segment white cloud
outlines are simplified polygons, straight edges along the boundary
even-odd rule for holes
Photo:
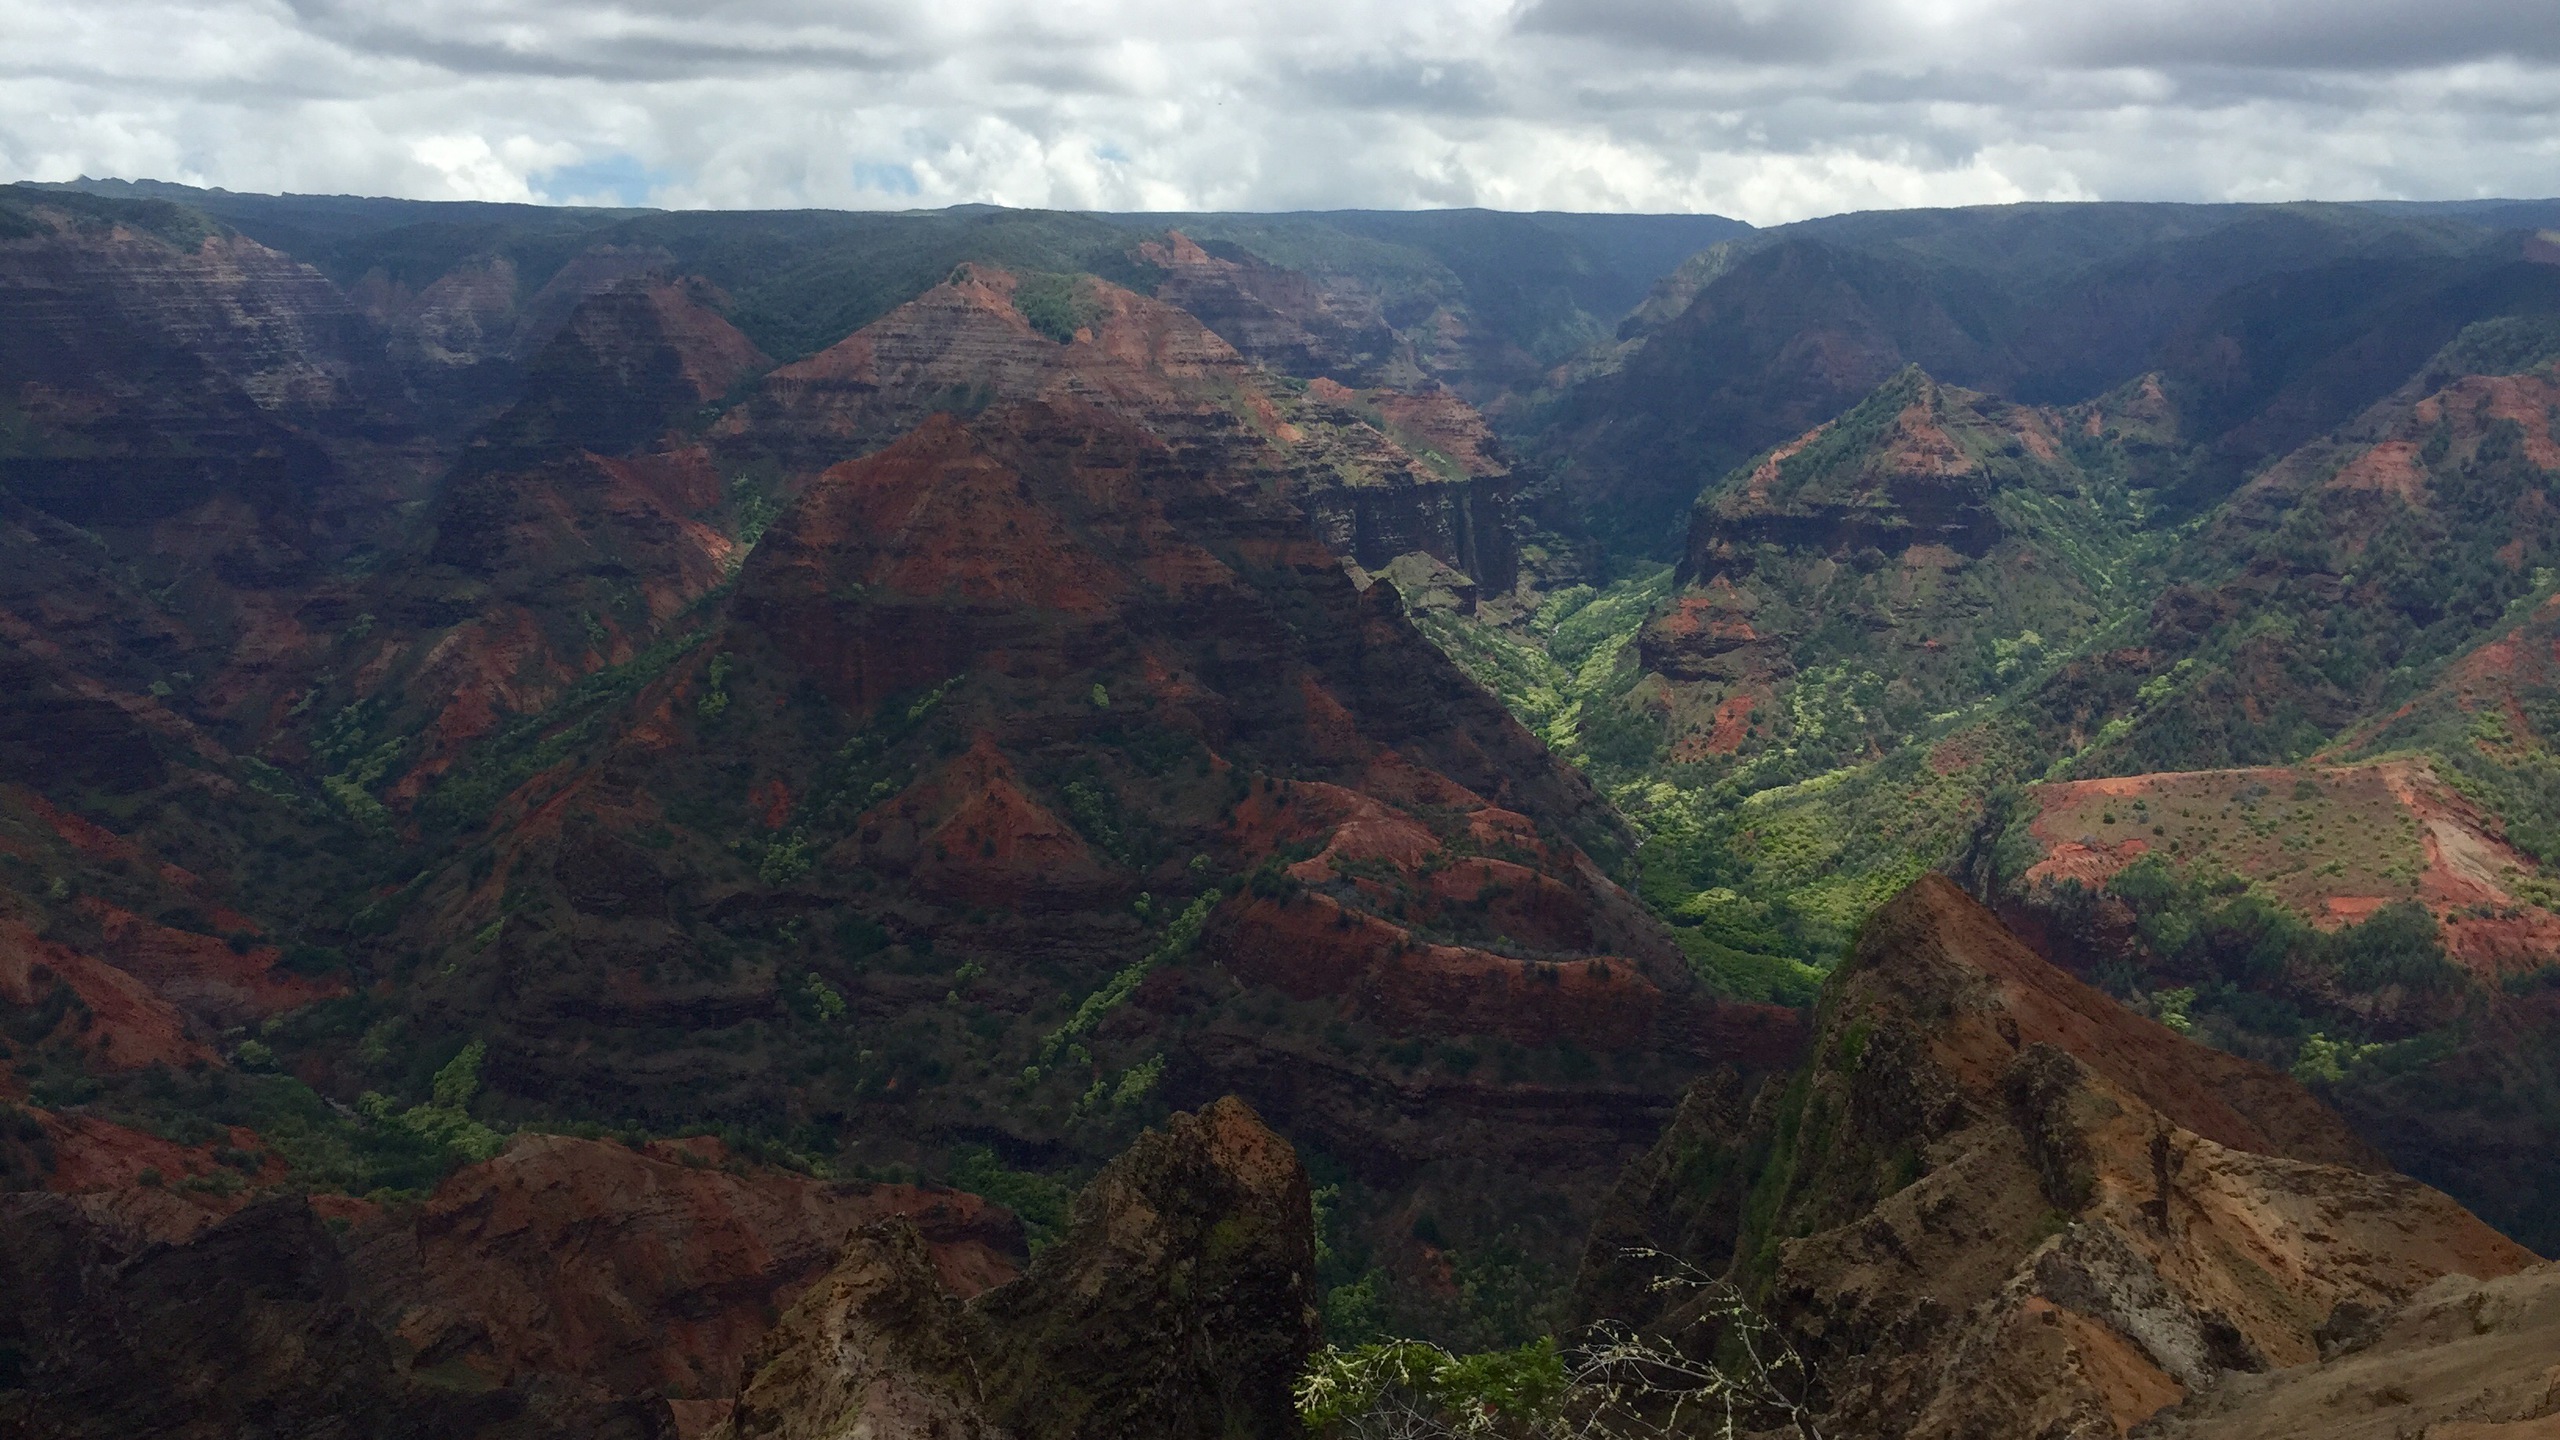
[[[562,169],[578,159],[577,147],[563,142],[542,142],[523,135],[508,137],[494,147],[484,136],[468,133],[425,136],[410,145],[411,158],[440,175],[447,194],[438,198],[507,202],[532,202],[538,199],[527,178],[533,173]]]
[[[1142,209],[1479,204],[1512,208],[1711,210],[1766,222],[1849,208],[2053,198],[2451,197],[2549,192],[2560,145],[2560,10],[2472,0],[2122,0],[2111,7],[2018,0],[1417,0],[1392,8],[1334,0],[724,0],[85,0],[0,0],[0,175],[144,175],[247,189],[726,206],[1007,204]]]

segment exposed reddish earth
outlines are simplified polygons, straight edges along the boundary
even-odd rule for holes
[[[186,1015],[142,978],[64,945],[47,942],[19,920],[0,918],[0,1001],[31,1011],[45,1004],[56,986],[67,987],[85,1013],[71,1024],[74,1041],[98,1067],[109,1071],[142,1069],[155,1065],[182,1067],[214,1060],[213,1050],[193,1035]]]
[[[103,942],[100,958],[148,984],[172,1005],[219,1025],[255,1020],[344,992],[341,984],[317,981],[279,968],[281,951],[272,945],[236,943],[219,937],[172,929],[91,897],[80,902],[81,914],[95,926]]]
[[[2413,900],[2425,905],[2443,924],[2448,952],[2493,985],[2505,974],[2538,969],[2560,954],[2560,916],[2520,902],[2520,883],[2539,876],[2537,863],[2505,840],[2499,827],[2418,759],[2345,765],[2276,767],[2115,777],[2035,786],[2028,831],[2042,851],[2020,877],[2030,886],[2072,881],[2096,891],[2127,864],[2146,854],[2244,875],[2314,925],[2329,930],[2364,920],[2385,903]]]
[[[969,1296],[1014,1278],[1022,1257],[1020,1225],[1006,1212],[966,1193],[870,1183],[833,1183],[738,1161],[712,1139],[653,1142],[645,1148],[558,1136],[524,1136],[497,1158],[455,1173],[419,1205],[389,1208],[351,1232],[351,1262],[372,1308],[423,1369],[462,1365],[489,1383],[509,1386],[539,1375],[607,1397],[659,1393],[678,1400],[709,1400],[735,1393],[747,1354],[799,1293],[827,1269],[854,1228],[892,1216],[912,1222],[926,1239],[938,1277],[957,1294]]]
[[[1736,1090],[1704,1088],[1606,1213],[1584,1276],[1586,1303],[1631,1303],[1622,1288],[1639,1267],[1611,1247],[1653,1239],[1711,1268],[1730,1263],[1806,1356],[1825,1433],[1859,1436],[2122,1435],[2228,1374],[2310,1363],[2344,1322],[2394,1307],[2447,1275],[2492,1279],[2528,1268],[2535,1258],[2437,1192],[2390,1172],[2342,1121],[2286,1076],[2204,1047],[2137,1015],[2039,958],[1950,881],[1925,877],[1875,916],[1829,991],[1812,1063],[1783,1094],[1774,1084],[1742,1115]],[[1775,1149],[1745,1211],[1753,1179],[1713,1160],[1720,1147]]]
[[[1356,391],[1320,378],[1302,394],[1268,376],[1190,313],[1089,277],[1073,282],[1080,324],[1064,344],[1035,328],[1016,304],[1023,279],[1007,270],[973,265],[822,353],[776,370],[712,429],[715,441],[735,464],[770,459],[798,484],[830,465],[877,450],[937,414],[1032,401],[1074,402],[1142,426],[1202,466],[1260,471],[1302,508],[1336,552],[1373,569],[1406,552],[1425,551],[1499,592],[1511,588],[1516,568],[1508,524],[1508,472],[1481,417],[1445,388]]]
[[[984,733],[946,768],[861,816],[857,835],[829,855],[830,863],[889,874],[910,873],[921,892],[955,903],[1015,906],[1035,897],[1054,903],[1112,888],[1111,876],[1072,826],[1025,793],[1012,765]]]
[[[708,450],[685,434],[700,409],[771,363],[714,309],[720,297],[698,282],[628,281],[585,299],[533,362],[524,395],[467,448],[430,514],[425,564],[365,599],[392,624],[356,626],[338,641],[337,661],[354,679],[332,702],[389,700],[403,713],[428,715],[426,737],[388,792],[396,803],[418,800],[466,748],[510,717],[540,710],[589,673],[630,660],[660,638],[669,624],[729,579],[742,552],[728,481]]]
[[[233,1126],[219,1138],[192,1145],[181,1144],[91,1115],[53,1113],[44,1122],[53,1162],[44,1189],[77,1199],[88,1212],[158,1242],[181,1243],[252,1202],[261,1188],[285,1181],[289,1169],[251,1129]],[[218,1153],[224,1151],[249,1163],[227,1165]]]

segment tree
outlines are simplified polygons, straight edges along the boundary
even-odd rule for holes
[[[1734,1287],[1658,1250],[1638,1249],[1622,1253],[1657,1270],[1650,1291],[1680,1297],[1669,1309],[1679,1322],[1671,1328],[1639,1331],[1608,1321],[1592,1325],[1569,1352],[1550,1336],[1514,1350],[1459,1356],[1415,1339],[1324,1349],[1311,1362],[1295,1390],[1299,1416],[1313,1433],[1348,1440],[1685,1440],[1705,1435],[1730,1440],[1745,1433],[1790,1427],[1803,1440],[1821,1440],[1810,1406],[1810,1374],[1793,1344]]]

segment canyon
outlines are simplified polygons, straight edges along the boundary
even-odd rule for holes
[[[1483,1362],[1609,1326],[1711,1363],[1735,1331],[1780,1337],[1808,1377],[1782,1421],[1849,1436],[2278,1434],[2317,1407],[2525,1437],[2556,1401],[2527,1358],[2548,1330],[2560,945],[2553,754],[2560,296],[2542,201],[2426,216],[2382,207],[2037,206],[1846,216],[1759,231],[1712,217],[654,213],[261,196],[100,181],[0,193],[0,1285],[0,1426],[32,1434],[359,1433],[666,1436],[1280,1434],[1321,1357],[1419,1343]],[[1732,1304],[1681,1310],[1646,1266],[1673,1265]]]

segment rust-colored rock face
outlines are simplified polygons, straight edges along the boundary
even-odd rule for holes
[[[367,1303],[423,1367],[462,1365],[492,1384],[514,1386],[539,1377],[605,1398],[657,1393],[679,1400],[710,1400],[733,1394],[747,1353],[794,1298],[832,1263],[848,1232],[894,1215],[916,1225],[939,1281],[964,1297],[1013,1278],[1021,1251],[1019,1226],[1008,1213],[966,1193],[864,1183],[836,1184],[737,1162],[714,1140],[655,1142],[646,1149],[558,1136],[527,1136],[490,1161],[461,1170],[418,1207],[387,1212],[359,1229],[350,1258]]]
[[[0,919],[0,999],[31,1012],[46,1004],[58,986],[77,998],[91,1020],[77,1038],[94,1063],[109,1070],[132,1070],[158,1065],[180,1067],[213,1059],[211,1049],[190,1034],[186,1016],[143,979],[67,946],[49,943],[20,922]]]
[[[729,1411],[753,1349],[796,1298],[835,1263],[849,1234],[894,1217],[933,1293],[965,1299],[1015,1279],[1022,1254],[1020,1226],[1008,1212],[964,1192],[818,1180],[741,1161],[710,1138],[630,1146],[558,1136],[522,1136],[496,1159],[459,1170],[424,1201],[384,1205],[338,1197],[254,1200],[239,1187],[190,1183],[219,1170],[204,1152],[83,1116],[49,1128],[55,1194],[6,1197],[10,1244],[0,1247],[0,1337],[23,1366],[0,1396],[0,1419],[92,1408],[96,1415],[266,1405],[309,1412],[320,1433],[408,1433],[347,1395],[350,1386],[394,1397],[480,1396],[459,1411],[425,1410],[424,1434],[489,1436],[538,1433],[696,1434]],[[187,1306],[230,1295],[236,1332],[172,1334]],[[336,1354],[339,1369],[303,1369],[312,1354]],[[249,1181],[281,1181],[282,1162],[261,1153],[267,1173]],[[255,1153],[260,1137],[237,1129],[225,1140]],[[196,1374],[217,1354],[236,1374]],[[100,1399],[111,1376],[130,1398]],[[159,1353],[132,1344],[160,1332]],[[292,1325],[256,1308],[277,1303]]]
[[[583,678],[649,650],[669,624],[730,578],[745,551],[729,483],[709,450],[686,434],[702,409],[771,363],[718,312],[723,296],[698,280],[626,279],[585,298],[529,363],[522,396],[464,449],[430,513],[421,565],[391,577],[364,598],[382,620],[340,640],[334,656],[346,679],[315,676],[308,697],[373,706],[424,724],[424,738],[389,797],[404,808],[433,788],[463,751],[514,717],[542,710]]]
[[[1595,1247],[1663,1237],[1713,1261],[1718,1239],[1732,1236],[1732,1268],[1807,1354],[1830,1434],[2119,1436],[2226,1375],[2310,1363],[2345,1319],[2389,1310],[2447,1275],[2491,1279],[2529,1267],[2535,1258],[2435,1191],[2388,1171],[2342,1122],[2288,1078],[2185,1040],[2043,962],[1951,882],[1929,876],[1870,921],[1828,996],[1811,1066],[1782,1091],[1773,1084],[1743,1119],[1736,1091],[1702,1092],[1646,1168],[1633,1172]],[[1623,1288],[1624,1258],[1596,1248],[1584,1287],[1595,1305]],[[1767,1157],[1751,1208],[1737,1202],[1754,1177],[1706,1157],[1728,1152]],[[1683,1195],[1678,1178],[1703,1165],[1712,1181]]]
[[[1508,470],[1482,418],[1452,391],[1436,386],[1356,391],[1321,377],[1303,389],[1276,381],[1191,312],[1088,277],[1073,282],[1069,302],[1077,327],[1062,341],[1035,327],[1022,310],[1022,276],[973,264],[824,352],[776,370],[714,429],[715,444],[735,463],[771,462],[797,478],[881,448],[936,416],[1029,401],[1076,402],[1144,428],[1203,468],[1259,471],[1299,505],[1337,554],[1373,570],[1406,553],[1427,552],[1496,592],[1508,591],[1518,578]]]
[[[282,1184],[290,1169],[258,1133],[245,1127],[227,1127],[198,1143],[184,1144],[93,1115],[56,1113],[38,1120],[41,1136],[22,1136],[21,1152],[40,1149],[42,1189],[71,1200],[84,1217],[118,1232],[154,1242],[184,1243],[256,1201],[258,1187]]]
[[[1165,272],[1154,297],[1189,312],[1252,361],[1294,376],[1364,378],[1375,372],[1412,368],[1409,358],[1398,368],[1394,335],[1366,305],[1340,306],[1308,275],[1261,262],[1248,253],[1221,247],[1226,253],[1213,253],[1177,229],[1160,240],[1141,243],[1136,254]]]
[[[1133,1434],[1175,1439],[1297,1434],[1290,1386],[1317,1342],[1312,1215],[1306,1176],[1292,1149],[1231,1097],[1145,1133],[1078,1196],[1069,1229],[1021,1279],[966,1303],[937,1283],[918,1232],[903,1221],[869,1225],[855,1233],[836,1268],[799,1301],[759,1352],[738,1402],[715,1440],[796,1440],[853,1433],[1020,1437],[1024,1440],[1093,1440]]]
[[[2006,930],[1992,913],[1940,876],[1924,877],[1871,921],[1855,952],[1866,1000],[1886,1016],[1938,1016],[1929,1036],[1931,1057],[1965,1090],[1988,1094],[2019,1053],[2034,1044],[2057,1048],[2169,1122],[2230,1149],[2377,1171],[2388,1167],[2335,1116],[2297,1084],[2261,1066],[2193,1042],[2154,1021],[2132,1014],[2111,998],[2042,959]]]

